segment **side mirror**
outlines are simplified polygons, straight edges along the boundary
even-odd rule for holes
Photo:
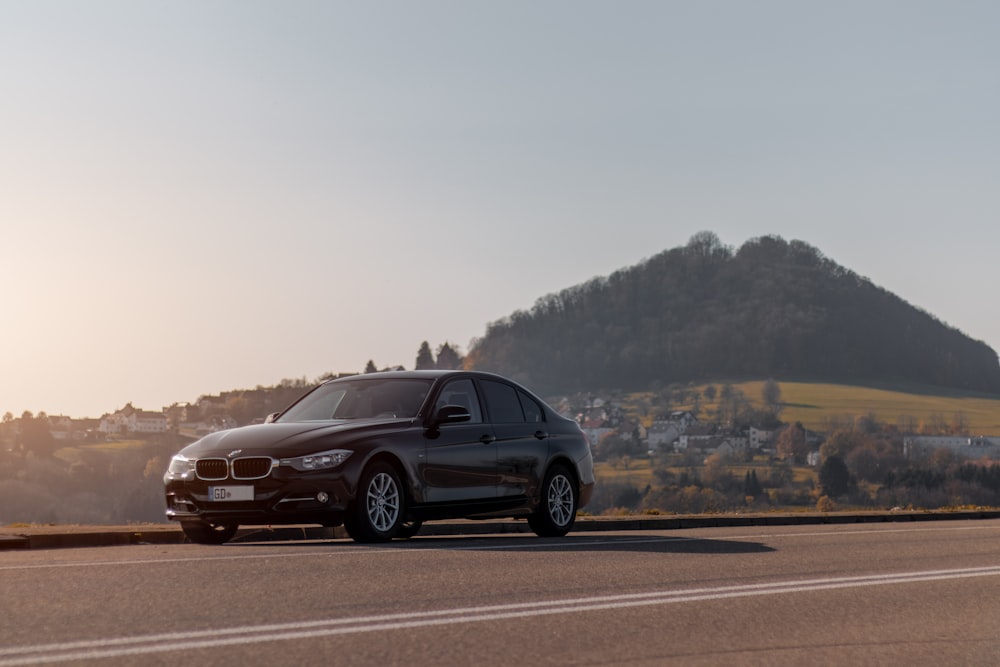
[[[436,426],[444,424],[460,423],[470,421],[472,417],[468,409],[464,407],[456,405],[446,405],[441,407],[435,416],[433,424]]]
[[[276,419],[280,413],[279,412],[275,412],[268,415],[267,416],[264,421],[265,424],[273,423]]]

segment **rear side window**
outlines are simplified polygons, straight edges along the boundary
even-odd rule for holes
[[[521,391],[517,392],[526,423],[538,423],[543,421],[543,414],[542,409],[537,402]]]
[[[517,391],[509,385],[488,380],[482,380],[481,383],[491,421],[495,423],[523,423],[525,419]]]

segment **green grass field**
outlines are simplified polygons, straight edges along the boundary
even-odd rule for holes
[[[854,418],[873,413],[878,421],[897,425],[902,418],[912,418],[917,426],[937,420],[952,423],[959,415],[970,435],[1000,435],[1000,398],[939,388],[917,387],[884,388],[820,383],[786,382],[778,380],[784,408],[779,418],[786,423],[802,422],[807,428],[820,431],[826,430],[830,423],[846,417]],[[764,381],[732,383],[734,387],[740,389],[752,403],[759,406],[762,402],[761,394]],[[715,405],[702,403],[702,415],[714,409]],[[717,389],[722,387],[722,383],[714,383]],[[702,392],[707,384],[697,388]]]
[[[139,450],[147,446],[148,440],[132,439],[130,440],[119,440],[90,444],[75,444],[59,448],[55,452],[55,456],[69,463],[75,463],[81,461],[82,453],[89,451],[107,454],[114,454],[132,450]]]
[[[608,462],[595,462],[595,476],[602,482],[627,482],[637,487],[643,487],[653,482],[653,476],[651,468],[651,460],[647,458],[640,458],[630,461],[628,469],[621,465],[613,465]]]

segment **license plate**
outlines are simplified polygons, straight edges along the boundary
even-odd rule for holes
[[[240,485],[242,486],[215,486],[209,487],[209,500],[216,502],[229,502],[250,501],[254,500],[254,486]]]

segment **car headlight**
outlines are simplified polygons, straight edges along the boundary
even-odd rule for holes
[[[169,473],[175,475],[183,475],[186,473],[193,472],[195,468],[195,461],[187,458],[181,455],[176,455],[172,457],[168,470]]]
[[[337,449],[299,457],[281,460],[281,465],[287,465],[298,471],[310,471],[328,469],[334,468],[342,464],[354,453],[350,450]]]

